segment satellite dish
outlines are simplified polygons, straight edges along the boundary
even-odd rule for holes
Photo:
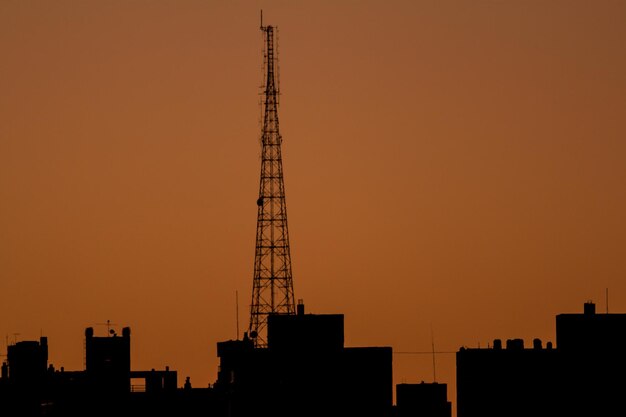
[[[250,337],[254,339],[257,338],[258,334],[256,331],[251,331],[250,333]]]
[[[258,206],[262,206],[263,204],[263,197],[259,197],[257,200],[257,204]]]

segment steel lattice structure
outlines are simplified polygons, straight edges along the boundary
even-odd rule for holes
[[[269,314],[295,314],[295,309],[291,262],[282,164],[281,147],[282,138],[279,132],[278,107],[278,90],[275,74],[277,59],[275,52],[275,27],[260,25],[264,38],[264,64],[263,123],[261,140],[262,148],[257,220],[253,287],[249,331],[250,336],[255,339],[255,346],[260,347],[267,347],[266,328]]]

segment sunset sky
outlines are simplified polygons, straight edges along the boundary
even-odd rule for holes
[[[49,338],[51,364],[70,370],[83,370],[83,331],[88,325],[104,336],[106,320],[131,328],[133,369],[171,368],[179,371],[179,385],[190,375],[193,387],[206,386],[217,378],[216,342],[236,338],[236,291],[239,295],[240,329],[247,328],[252,282],[260,158],[260,87],[262,83],[262,36],[258,10],[263,9],[264,23],[278,26],[281,99],[279,110],[295,294],[312,313],[345,313],[346,346],[391,346],[398,352],[430,352],[432,329],[436,351],[454,352],[462,346],[486,347],[494,338],[555,341],[555,314],[582,311],[584,301],[593,300],[600,312],[606,311],[606,288],[612,313],[626,310],[626,1],[469,1],[329,1],[91,0],[24,1],[2,0],[0,6],[0,351],[5,354],[5,341]],[[425,354],[395,354],[394,382],[433,381],[432,356]],[[449,383],[449,398],[454,402],[454,353],[437,355],[437,381]]]

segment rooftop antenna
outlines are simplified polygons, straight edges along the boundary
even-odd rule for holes
[[[239,318],[238,299],[238,292],[236,289],[236,340],[238,340],[239,336]]]
[[[5,352],[6,353],[0,354],[1,357],[7,357],[8,359],[8,353],[9,341],[9,337],[7,333],[5,336],[6,349]]]
[[[609,291],[607,287],[606,289],[606,312],[608,315],[609,311]]]
[[[261,8],[260,13],[260,28],[263,29],[263,13]]]
[[[111,329],[112,324],[113,325],[118,325],[115,323],[111,323],[110,319],[105,322],[107,323],[95,323],[98,325],[106,325],[107,327],[107,335],[110,336],[115,334],[115,331]]]
[[[432,351],[433,371],[433,382],[436,382],[436,368],[435,355],[435,351],[434,336],[432,322],[431,325],[431,341]]]

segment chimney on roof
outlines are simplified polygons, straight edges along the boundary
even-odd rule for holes
[[[584,315],[594,315],[596,311],[594,302],[588,301],[584,303]]]

